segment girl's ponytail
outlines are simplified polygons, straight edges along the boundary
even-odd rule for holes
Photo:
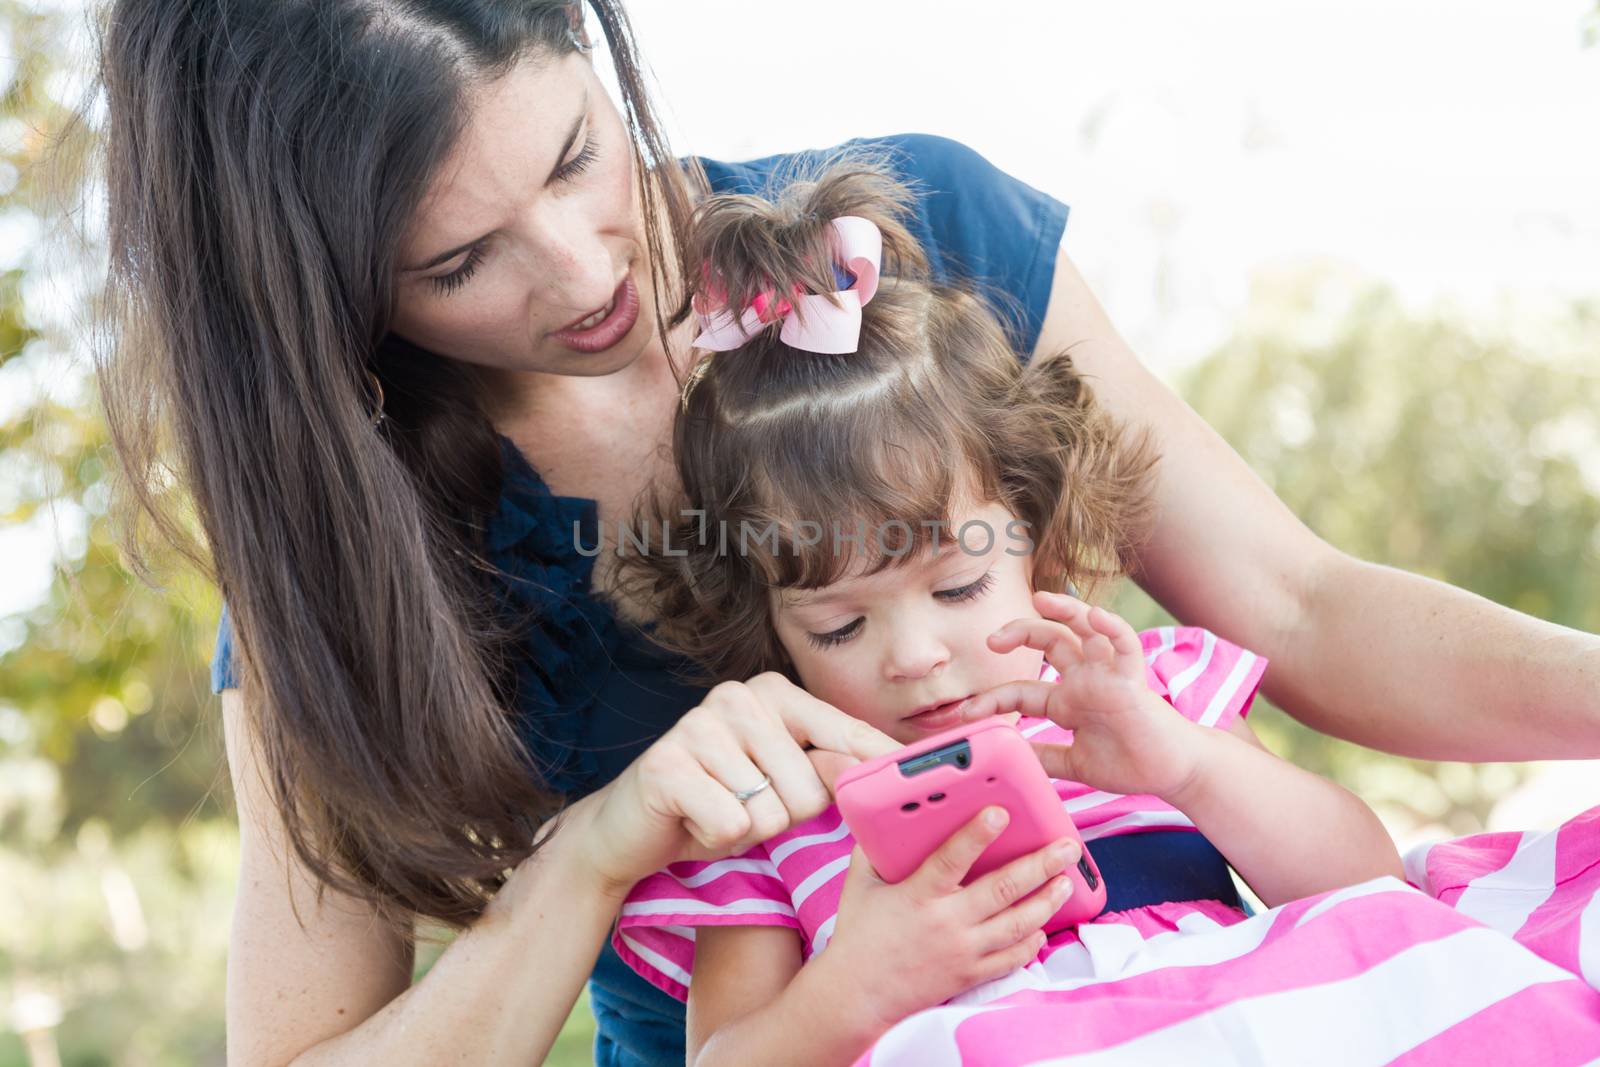
[[[706,200],[696,214],[687,262],[698,267],[686,281],[695,309],[705,314],[726,307],[736,316],[755,305],[772,328],[757,334],[745,348],[754,352],[769,351],[777,342],[779,317],[772,309],[789,294],[830,294],[845,286],[835,271],[835,253],[830,232],[832,220],[844,216],[862,217],[876,225],[883,236],[882,276],[921,280],[927,276],[927,258],[902,221],[908,213],[912,192],[874,159],[861,155],[848,155],[835,159],[809,177],[786,180],[772,199],[746,195],[721,195]]]

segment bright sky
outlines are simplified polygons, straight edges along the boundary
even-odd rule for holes
[[[1310,258],[1334,258],[1391,283],[1419,303],[1443,296],[1472,307],[1512,292],[1535,302],[1556,295],[1600,294],[1600,91],[1600,48],[1581,48],[1581,21],[1592,0],[1520,3],[1473,0],[1210,0],[1143,0],[1139,3],[1004,0],[984,5],[944,0],[813,0],[802,6],[697,0],[693,20],[676,0],[631,0],[629,11],[677,126],[679,149],[719,158],[738,158],[897,131],[936,132],[964,141],[1010,172],[1072,205],[1067,247],[1138,352],[1162,371],[1204,354],[1228,333],[1258,269]]]
[[[1257,272],[1314,259],[1333,259],[1393,285],[1418,304],[1444,299],[1487,315],[1505,298],[1533,304],[1600,292],[1600,50],[1580,48],[1581,23],[1593,0],[1488,3],[1481,0],[1236,0],[1093,3],[1083,1],[809,0],[803,4],[721,0],[630,0],[642,54],[654,70],[677,150],[726,159],[835,144],[851,137],[905,131],[932,132],[963,140],[1012,173],[1072,205],[1067,247],[1138,352],[1163,373],[1203,355],[1229,332]],[[55,533],[41,527],[0,532],[0,618],[37,601],[44,591]]]

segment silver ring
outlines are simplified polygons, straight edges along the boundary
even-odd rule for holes
[[[749,800],[769,787],[772,783],[770,776],[763,775],[763,779],[760,784],[750,789],[735,791],[733,796],[741,803],[747,803]]]

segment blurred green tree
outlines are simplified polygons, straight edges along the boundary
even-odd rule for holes
[[[203,670],[216,599],[193,575],[173,567],[164,591],[139,583],[124,568],[107,508],[113,465],[94,397],[83,317],[101,271],[82,151],[93,139],[92,125],[62,139],[90,92],[87,20],[69,7],[0,0],[0,280],[0,522],[14,575],[25,576],[53,548],[52,579],[41,600],[0,619],[0,886],[0,1018],[23,1030],[42,1004],[60,1005],[61,1058],[69,1065],[221,1062],[221,977],[237,835],[209,794],[221,768]],[[0,1065],[25,1063],[23,1044],[0,1023]],[[40,1031],[30,1047],[37,1056],[54,1035]]]

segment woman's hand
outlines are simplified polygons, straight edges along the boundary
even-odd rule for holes
[[[1024,645],[1042,651],[1061,677],[1059,682],[1025,681],[1004,684],[975,697],[966,714],[974,719],[1010,710],[1048,719],[1074,732],[1071,745],[1034,744],[1042,764],[1052,777],[1076,781],[1112,792],[1151,794],[1165,799],[1177,794],[1195,776],[1199,750],[1194,734],[1199,729],[1148,687],[1142,646],[1137,635],[1125,621],[1109,611],[1060,594],[1036,592],[1033,604],[1043,618],[1014,620],[989,636],[989,648],[1004,654]]]
[[[893,885],[880,880],[857,845],[844,882],[835,933],[815,963],[830,970],[826,985],[839,991],[839,1010],[866,1013],[884,1029],[914,1012],[941,1003],[960,992],[1032,962],[1046,940],[1041,928],[1066,900],[1072,885],[1063,873],[1082,856],[1079,844],[1067,838],[1025,855],[963,887],[961,883],[986,847],[1000,835],[1008,819],[1004,808],[988,807],[959,829],[908,878]]]
[[[769,671],[744,682],[720,683],[608,786],[575,805],[572,811],[588,822],[582,831],[592,863],[604,886],[621,895],[646,875],[678,860],[720,858],[743,850],[821,812],[831,801],[828,785],[842,767],[902,747],[890,737],[806,693],[784,676]],[[741,803],[734,792],[756,789],[766,776],[772,784]]]

